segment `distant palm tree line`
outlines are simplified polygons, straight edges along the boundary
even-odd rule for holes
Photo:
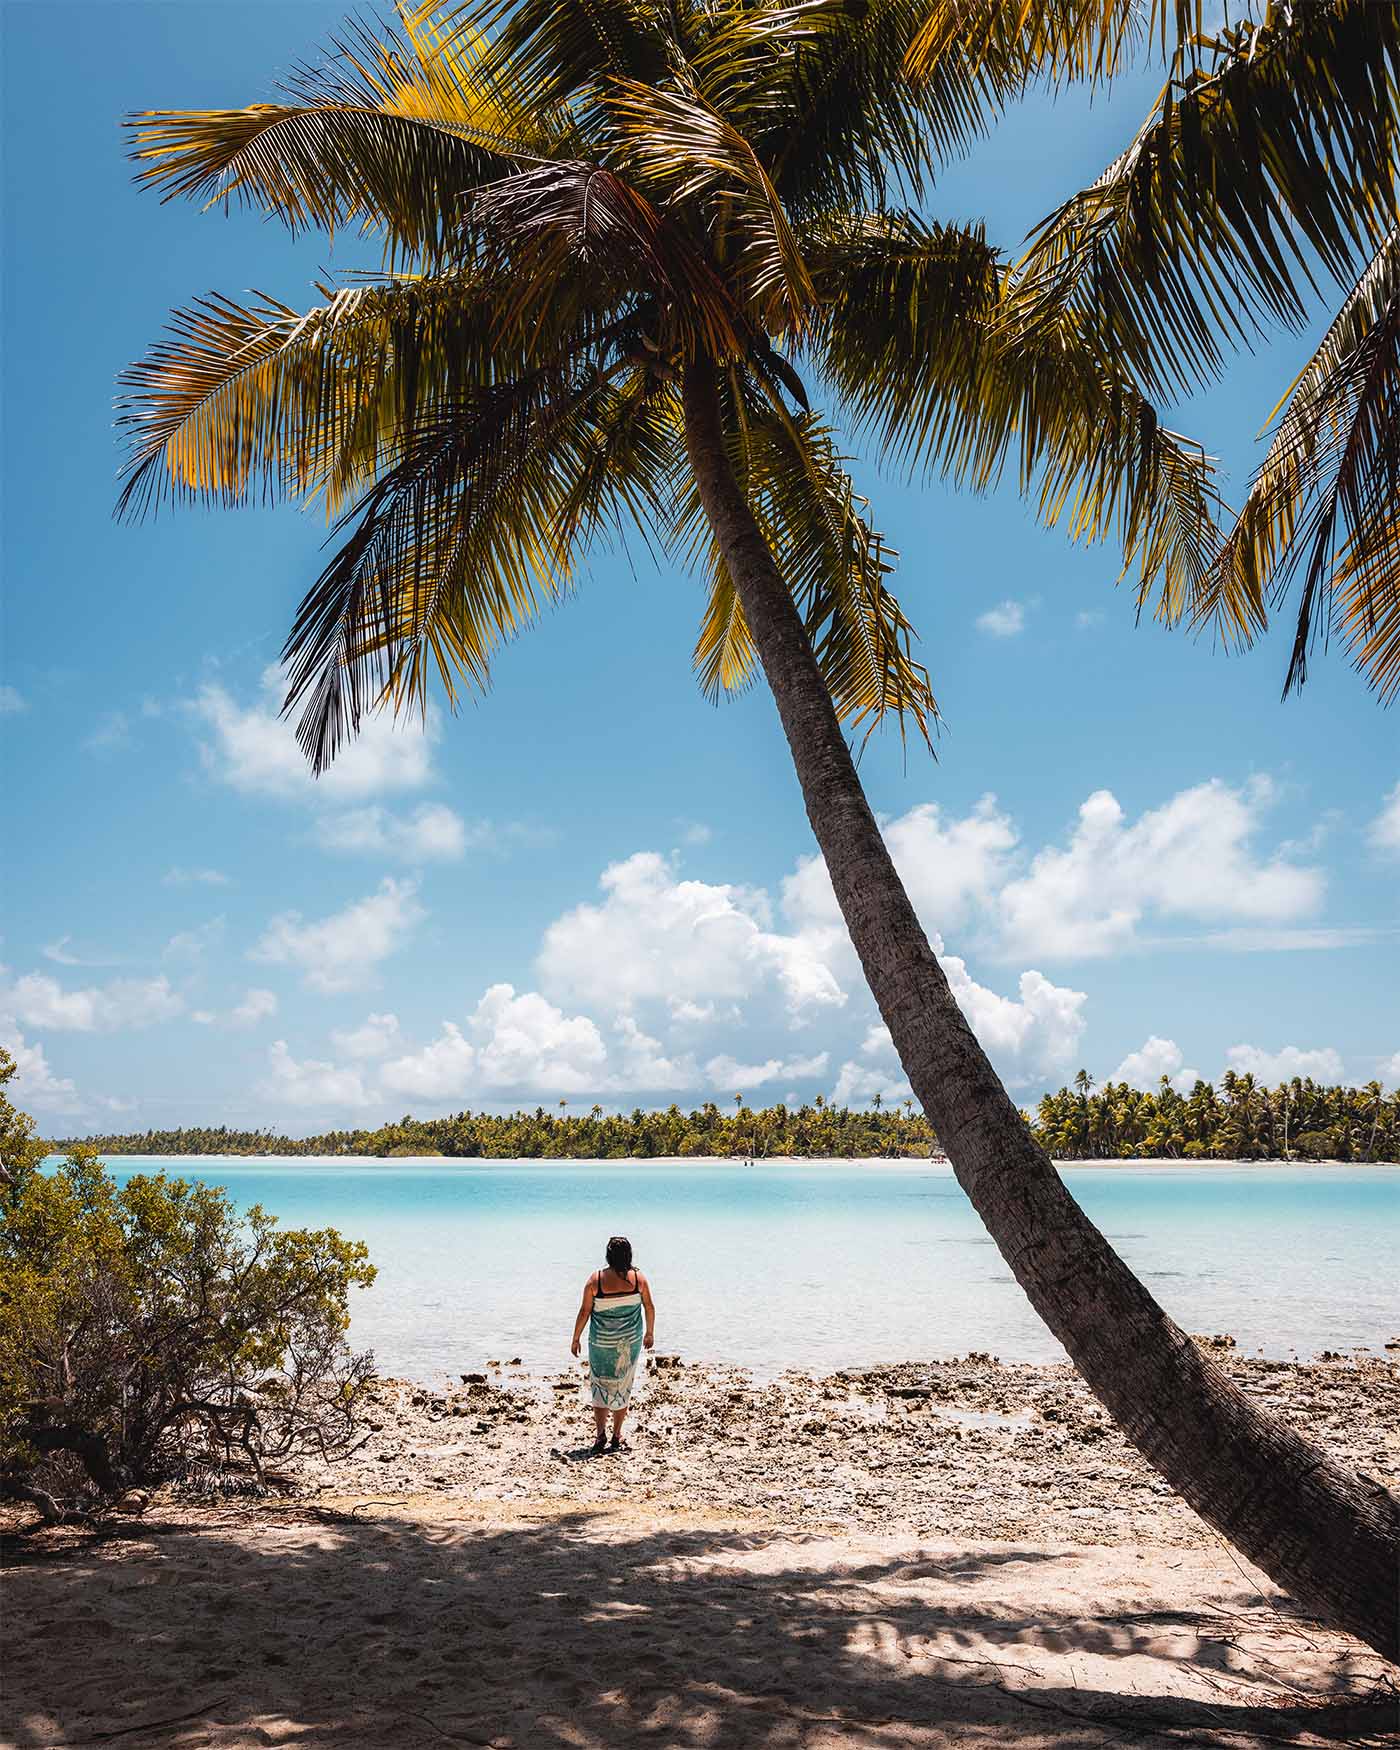
[[[687,1113],[678,1107],[611,1115],[595,1104],[586,1115],[552,1114],[542,1106],[503,1115],[469,1110],[435,1120],[405,1117],[372,1129],[337,1130],[306,1138],[205,1126],[85,1139],[108,1155],[230,1154],[409,1156],[426,1154],[487,1159],[601,1159],[716,1156],[736,1158],[925,1157],[940,1151],[928,1121],[908,1100],[892,1107],[874,1095],[869,1112],[831,1105],[820,1095],[810,1104],[751,1109],[738,1098],[732,1115],[711,1101]],[[1072,1085],[1046,1096],[1024,1117],[1043,1146],[1058,1159],[1332,1159],[1359,1162],[1400,1160],[1400,1089],[1388,1096],[1377,1081],[1359,1087],[1323,1086],[1306,1077],[1265,1089],[1250,1075],[1226,1071],[1219,1088],[1200,1080],[1185,1094],[1164,1078],[1153,1093],[1110,1081],[1099,1087],[1081,1070]],[[69,1147],[69,1140],[54,1140],[55,1152]]]

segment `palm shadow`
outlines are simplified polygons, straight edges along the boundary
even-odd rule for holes
[[[1262,1682],[1259,1660],[1209,1636],[1206,1613],[1153,1611],[1083,1620],[1053,1606],[1012,1609],[998,1603],[1010,1565],[1071,1560],[1031,1548],[902,1553],[833,1570],[803,1560],[815,1540],[735,1530],[601,1529],[589,1512],[555,1510],[533,1522],[488,1525],[451,1519],[446,1503],[425,1520],[301,1509],[243,1514],[240,1522],[124,1526],[128,1542],[27,1555],[9,1574],[4,1743],[20,1750],[114,1742],[150,1750],[280,1743],[362,1750],[450,1743],[558,1750],[607,1745],[762,1747],[847,1744],[885,1750],[917,1745],[1075,1746],[1282,1742],[1370,1743],[1395,1722],[1394,1706],[1359,1696],[1365,1660],[1338,1659],[1332,1693],[1313,1702]],[[1046,1662],[1049,1653],[1072,1655],[1068,1684]],[[1131,1679],[1107,1686],[1117,1661],[1133,1661]],[[1243,1594],[1224,1602],[1243,1615],[1255,1601]]]

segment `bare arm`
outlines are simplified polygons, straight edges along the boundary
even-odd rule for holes
[[[649,1286],[646,1278],[638,1271],[638,1282],[645,1315],[645,1328],[643,1344],[646,1349],[652,1349],[654,1342],[655,1311]]]
[[[597,1278],[592,1275],[585,1284],[581,1304],[576,1320],[571,1345],[571,1352],[575,1357],[580,1354],[582,1333],[589,1319],[596,1294]]]

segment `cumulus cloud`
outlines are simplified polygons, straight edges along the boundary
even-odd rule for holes
[[[842,1064],[831,1096],[833,1104],[840,1106],[861,1106],[871,1103],[878,1093],[883,1103],[893,1104],[912,1096],[912,1090],[896,1064],[892,1066],[862,1064],[851,1059]]]
[[[1382,1062],[1378,1069],[1378,1077],[1387,1085],[1400,1083],[1400,1050]]]
[[[278,1009],[278,1000],[275,993],[265,988],[252,987],[246,990],[244,997],[230,1012],[229,1019],[230,1025],[239,1028],[250,1028],[276,1014]]]
[[[441,1036],[419,1051],[385,1062],[380,1075],[385,1087],[434,1099],[461,1097],[474,1090],[517,1090],[550,1091],[558,1095],[598,1091],[606,1081],[607,1048],[595,1022],[585,1015],[569,1015],[536,992],[519,993],[507,982],[488,987],[464,1031],[452,1021],[444,1022]]]
[[[494,843],[493,831],[484,823],[469,825],[454,810],[441,803],[423,803],[407,814],[397,814],[378,804],[322,816],[314,825],[313,838],[323,849],[354,854],[369,854],[409,862],[460,860],[468,848],[476,848]]]
[[[912,902],[930,930],[955,930],[968,924],[984,909],[1010,874],[1017,835],[1013,823],[990,794],[983,797],[965,817],[957,818],[933,803],[921,804],[881,824],[885,840]],[[799,860],[796,870],[781,883],[782,912],[812,952],[847,976],[858,976],[858,968],[823,858],[817,853]]]
[[[19,714],[27,709],[27,703],[17,689],[9,685],[0,685],[0,717]]]
[[[1300,1076],[1332,1085],[1345,1080],[1342,1059],[1334,1048],[1302,1049],[1288,1044],[1273,1053],[1250,1044],[1240,1044],[1228,1048],[1225,1065],[1239,1074],[1251,1073],[1258,1082],[1273,1086]]]
[[[1370,824],[1368,831],[1368,840],[1375,848],[1400,856],[1400,781],[1385,797],[1380,812]]]
[[[183,1012],[184,1000],[165,976],[146,980],[113,980],[104,985],[66,989],[48,974],[32,973],[10,980],[0,971],[0,1012],[12,1016],[19,1025],[43,1029],[108,1032],[147,1027],[173,1018]]]
[[[382,1066],[381,1077],[384,1087],[431,1100],[463,1098],[473,1087],[476,1052],[456,1024],[446,1021],[438,1039],[419,1050],[389,1061]]]
[[[417,900],[415,883],[386,878],[374,893],[325,918],[306,922],[299,912],[289,911],[274,918],[249,955],[262,963],[295,965],[307,987],[327,993],[346,991],[369,982],[380,963],[397,950],[427,914]]]
[[[1178,1091],[1186,1092],[1201,1078],[1200,1071],[1185,1067],[1183,1053],[1175,1041],[1153,1035],[1136,1051],[1129,1053],[1107,1079],[1114,1083],[1124,1082],[1142,1091],[1156,1091],[1164,1075]]]
[[[338,755],[327,772],[316,780],[296,740],[293,722],[280,716],[285,676],[276,665],[264,672],[260,696],[249,704],[240,703],[222,684],[206,684],[189,706],[204,735],[200,750],[207,769],[217,780],[245,794],[298,800],[347,801],[423,787],[431,777],[431,747],[438,733],[431,715],[425,727],[417,717],[396,722],[391,713],[381,711],[365,719],[357,736]]]
[[[269,1050],[269,1072],[258,1090],[265,1098],[296,1106],[337,1107],[362,1107],[368,1103],[369,1097],[358,1070],[339,1067],[329,1062],[293,1059],[285,1040],[276,1040]]]
[[[931,938],[958,1005],[1002,1076],[1012,1086],[1025,1086],[1061,1073],[1075,1060],[1084,1028],[1085,993],[1054,984],[1037,970],[1020,973],[1015,997],[1004,996],[973,979],[962,957],[946,953],[940,937]],[[842,1067],[852,1072],[842,1086],[886,1093],[895,1085],[894,1071],[882,1082],[868,1061],[865,1065],[851,1063]],[[888,1030],[882,1025],[869,1027],[860,1050],[863,1058],[897,1062]]]
[[[1024,605],[1016,600],[1006,600],[980,615],[976,621],[977,629],[992,636],[1003,638],[1014,637],[1023,631],[1026,617]]]
[[[0,1014],[0,1041],[15,1061],[16,1073],[8,1089],[12,1099],[22,1106],[58,1113],[68,1113],[77,1110],[82,1104],[73,1080],[55,1074],[40,1043],[27,1041],[10,1016]]]
[[[386,1055],[398,1042],[400,1034],[399,1021],[394,1013],[369,1013],[365,1021],[355,1029],[334,1031],[331,1036],[338,1050],[358,1060]]]
[[[384,1087],[435,1101],[508,1093],[539,1097],[613,1093],[678,1091],[697,1088],[700,1078],[693,1056],[672,1054],[628,1013],[619,1014],[611,1029],[611,1044],[592,1017],[568,1013],[537,992],[517,993],[510,984],[497,984],[486,990],[465,1026],[446,1020],[438,1037],[419,1050],[394,1058],[381,1067]]]
[[[541,984],[551,995],[583,998],[613,1010],[627,1009],[639,1002],[678,999],[696,1006],[748,997],[765,984],[775,984],[792,1011],[839,1007],[847,999],[817,944],[773,928],[768,896],[759,889],[681,879],[669,860],[654,852],[640,852],[605,869],[601,878],[604,900],[575,907],[548,927],[537,962]]]
[[[824,1051],[807,1057],[773,1058],[757,1064],[744,1064],[725,1054],[716,1055],[705,1064],[705,1072],[712,1087],[740,1092],[777,1080],[809,1079],[822,1075],[829,1061],[829,1053]]]
[[[1054,984],[1036,969],[1019,974],[1016,998],[1004,996],[973,980],[962,957],[944,954],[941,941],[934,942],[953,994],[978,1039],[1011,1086],[1022,1086],[1063,1071],[1076,1057],[1085,1023],[1083,1013],[1087,993]]]
[[[1320,905],[1326,885],[1322,871],[1275,856],[1259,856],[1251,844],[1272,797],[1271,786],[1261,780],[1240,791],[1213,780],[1174,795],[1168,802],[1130,822],[1116,798],[1107,789],[1096,792],[1083,803],[1068,847],[1040,850],[1026,874],[1004,885],[997,900],[1002,948],[1008,956],[1092,957],[1110,954],[1132,944],[1146,915],[1278,923],[1304,916]]]

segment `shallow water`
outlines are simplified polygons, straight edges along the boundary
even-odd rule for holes
[[[352,1341],[374,1350],[383,1373],[429,1380],[517,1357],[536,1371],[564,1366],[580,1289],[610,1233],[627,1233],[657,1297],[657,1351],[749,1367],[762,1377],[793,1367],[816,1371],[985,1350],[1008,1360],[1060,1360],[1063,1353],[1028,1304],[947,1168],[926,1162],[807,1164],[405,1161],[367,1163],[118,1157],[109,1162],[115,1174],[159,1170],[226,1186],[239,1206],[260,1203],[287,1225],[333,1226],[368,1243],[380,1277],[354,1301]],[[1193,1332],[1233,1332],[1243,1350],[1279,1357],[1382,1343],[1400,1334],[1394,1262],[1400,1254],[1400,1172],[1391,1167],[1065,1166],[1062,1171],[1074,1195],[1178,1322]]]

